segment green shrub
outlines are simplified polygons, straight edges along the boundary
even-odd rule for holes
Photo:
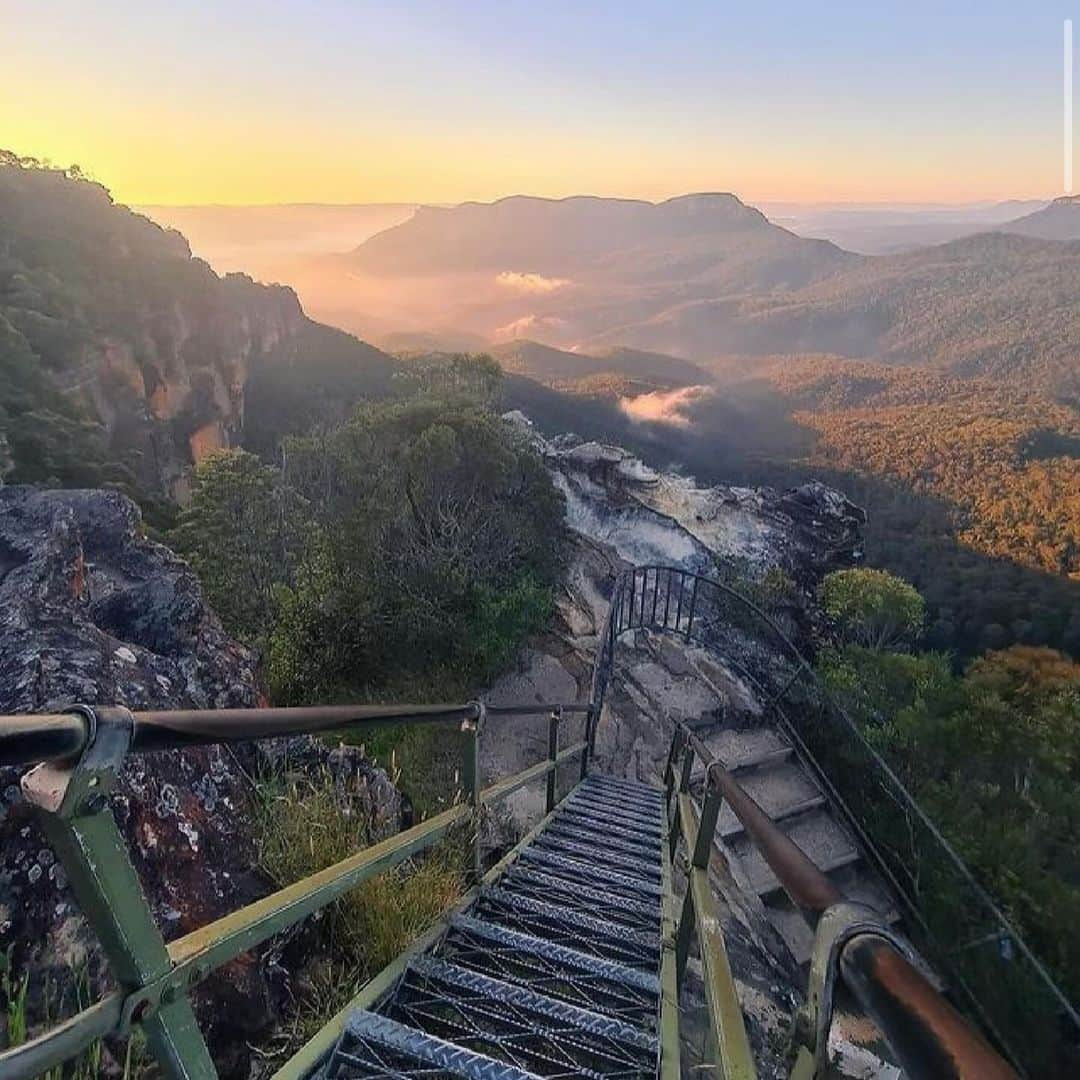
[[[360,986],[405,950],[413,940],[458,901],[464,890],[462,838],[453,834],[433,850],[357,886],[329,906],[316,926],[322,946],[319,959],[301,975],[292,1037],[283,1052],[291,1052],[356,994]],[[358,792],[326,775],[312,779],[293,778],[261,785],[258,807],[259,860],[263,869],[278,886],[284,887],[358,852],[370,843],[369,824],[357,811]]]
[[[877,649],[901,647],[913,643],[921,633],[925,618],[925,605],[921,596],[911,585],[886,571],[867,568],[834,571],[824,578],[819,588],[819,599],[825,611],[835,622],[846,641]]]

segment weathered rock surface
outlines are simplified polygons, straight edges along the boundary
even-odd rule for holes
[[[44,491],[23,487],[0,488],[0,713],[59,711],[74,703],[125,705],[133,709],[243,707],[261,704],[252,654],[228,638],[187,565],[167,549],[143,538],[136,505],[119,494],[99,491]],[[129,757],[110,801],[154,915],[166,939],[174,938],[251,901],[271,888],[257,866],[249,776],[274,770],[286,752],[290,770],[325,771],[348,784],[376,834],[397,827],[401,804],[390,780],[353,749],[332,750],[317,740],[302,738],[231,749],[213,746]],[[0,768],[0,953],[12,945],[16,970],[29,972],[32,1005],[48,994],[56,999],[82,977],[95,992],[108,982],[104,960],[67,887],[65,877],[20,792],[18,770]],[[246,1073],[249,1041],[273,1026],[281,1012],[290,974],[276,964],[275,946],[238,959],[207,982],[199,995],[199,1015],[223,1076]]]

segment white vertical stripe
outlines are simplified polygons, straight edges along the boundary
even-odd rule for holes
[[[1064,24],[1064,65],[1063,72],[1064,94],[1064,190],[1066,195],[1071,195],[1073,188],[1073,25],[1071,19],[1065,19]]]

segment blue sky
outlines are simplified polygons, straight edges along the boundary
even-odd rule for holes
[[[856,5],[678,3],[360,2],[192,3],[44,0],[31,4],[0,0],[6,59],[0,70],[0,145],[64,163],[76,160],[132,202],[453,201],[526,191],[550,196],[589,191],[657,198],[693,189],[734,190],[752,200],[956,200],[1056,194],[1062,182],[1061,22],[1073,13],[1061,5],[983,4],[976,10],[917,3],[885,10]]]

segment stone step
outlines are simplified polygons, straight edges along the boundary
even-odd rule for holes
[[[778,764],[760,767],[752,771],[740,774],[738,778],[740,785],[775,822],[822,806],[825,800],[819,789],[797,762],[784,761]],[[718,822],[718,828],[722,836],[732,837],[742,832],[742,827],[729,805],[724,803]]]
[[[706,740],[708,745],[729,771],[741,771],[765,764],[776,764],[791,757],[792,747],[775,728],[768,727],[741,729],[725,729],[710,735]]]
[[[823,872],[828,873],[855,862],[861,858],[859,851],[844,829],[824,809],[815,809],[806,814],[782,820],[779,824],[783,830]],[[733,838],[730,845],[752,887],[759,895],[766,896],[781,889],[780,882],[746,833],[741,833]]]

